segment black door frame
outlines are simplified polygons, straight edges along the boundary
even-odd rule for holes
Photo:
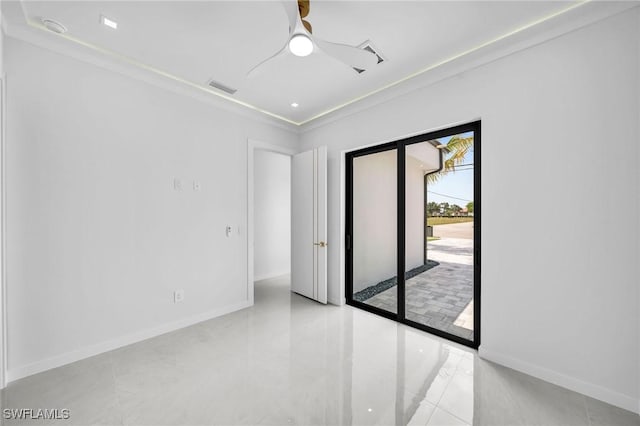
[[[345,287],[347,304],[384,317],[473,348],[477,348],[480,344],[481,328],[480,324],[481,294],[480,272],[481,264],[481,190],[480,182],[481,168],[481,121],[476,121],[395,141],[353,151],[346,153],[346,238],[345,245],[346,249],[345,268],[346,274]],[[474,296],[474,337],[473,341],[409,320],[405,316],[405,172],[406,159],[405,154],[405,149],[407,145],[434,140],[440,138],[464,133],[474,131]],[[353,160],[357,157],[383,152],[397,149],[397,293],[397,313],[389,312],[353,299],[353,246],[351,236],[353,232]]]

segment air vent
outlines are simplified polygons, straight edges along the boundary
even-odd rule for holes
[[[44,26],[49,30],[56,33],[61,34],[63,34],[67,32],[67,28],[62,24],[54,20],[50,19],[42,19],[41,21]]]
[[[369,41],[367,41],[358,46],[358,48],[371,52],[377,56],[377,64],[379,64],[387,60],[380,54],[378,49],[373,46],[373,44]],[[360,74],[366,71],[366,70],[361,69],[354,67],[353,68],[354,70]]]
[[[222,91],[232,95],[238,90],[233,88],[232,88],[223,84],[212,79],[208,81],[207,85],[211,87]]]

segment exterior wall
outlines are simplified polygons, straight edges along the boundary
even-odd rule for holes
[[[353,239],[354,255],[353,264],[354,272],[353,289],[354,293],[397,275],[396,255],[397,237],[397,152],[393,150],[355,158],[353,168],[353,185],[354,189],[353,212]]]
[[[424,248],[425,230],[424,215],[425,211],[424,196],[424,171],[420,166],[422,162],[410,156],[406,156],[405,169],[405,185],[406,190],[405,199],[405,270],[408,271],[424,264]],[[438,154],[436,150],[433,151]]]
[[[353,238],[354,248],[354,280],[353,289],[354,293],[397,275],[397,156],[394,150],[355,158],[353,171],[354,199],[354,233]],[[407,155],[406,162],[406,236],[405,261],[407,271],[424,264],[424,170],[420,167],[421,162]]]

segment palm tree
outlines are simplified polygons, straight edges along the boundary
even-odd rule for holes
[[[464,163],[465,156],[473,147],[474,140],[473,135],[465,138],[457,135],[450,138],[446,145],[442,146],[440,143],[438,146],[443,152],[443,166],[441,171],[427,175],[427,185],[436,183],[440,179],[451,172],[455,172],[456,166]],[[450,215],[451,211],[448,203],[439,203],[442,210],[445,215]],[[427,191],[427,186],[425,186],[425,200],[426,206],[429,206]],[[427,263],[428,246],[425,246],[424,264]],[[427,231],[428,223],[425,223],[425,235],[428,235]],[[461,207],[455,205],[456,209],[456,213],[460,211]],[[426,216],[432,216],[428,214]]]
[[[455,172],[455,167],[463,163],[466,155],[473,147],[473,142],[474,140],[473,135],[465,138],[458,135],[452,137],[442,148],[444,157],[443,162],[443,167],[441,171],[427,175],[427,182],[430,184],[436,183],[440,179],[450,172]]]

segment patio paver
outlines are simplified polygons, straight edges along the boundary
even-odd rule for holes
[[[473,240],[453,238],[444,238],[440,240],[428,242],[428,257],[441,264],[406,281],[406,316],[410,320],[433,327],[470,340],[473,340]],[[367,304],[392,312],[396,312],[397,287],[393,287],[366,300]]]

